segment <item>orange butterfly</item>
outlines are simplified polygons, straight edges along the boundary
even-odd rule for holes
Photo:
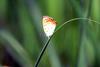
[[[56,21],[52,18],[48,16],[43,16],[43,28],[45,33],[47,37],[49,37],[53,34],[56,27]]]

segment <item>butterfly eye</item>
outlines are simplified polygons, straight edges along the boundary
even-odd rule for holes
[[[45,33],[47,37],[49,37],[53,34],[56,27],[56,21],[52,18],[48,16],[43,16],[43,28]]]

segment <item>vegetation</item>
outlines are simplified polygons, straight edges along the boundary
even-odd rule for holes
[[[42,57],[38,67],[100,67],[100,41],[99,43],[100,39],[100,23],[99,25],[100,19],[100,7],[99,9],[100,0],[0,0],[0,67],[6,65],[4,66],[21,67],[34,67],[34,65],[41,50],[48,39],[45,34],[43,30],[42,23],[42,16],[49,16],[55,19],[56,22],[57,20],[57,26],[56,30],[61,25],[67,21],[74,18],[88,18],[94,20],[99,22],[97,23],[90,21],[81,19],[73,21],[70,22],[66,24],[55,33],[53,37],[52,37],[46,50]]]

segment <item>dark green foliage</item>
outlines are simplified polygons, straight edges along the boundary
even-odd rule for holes
[[[42,24],[42,16],[47,15],[53,17],[57,22],[57,27],[58,27],[62,24],[68,20],[75,18],[81,17],[81,18],[85,17],[86,18],[90,18],[99,22],[100,20],[100,0],[0,0],[0,66],[3,65],[10,65],[14,67],[18,66],[25,67],[33,67],[38,56],[42,48],[47,40],[47,38],[44,33],[43,31]],[[50,43],[46,51],[43,56],[41,61],[39,65],[39,67],[100,67],[100,26],[98,23],[90,22],[86,20],[77,20],[79,21],[75,21],[68,23],[56,33],[54,35],[50,42]],[[12,60],[9,59],[12,58]]]

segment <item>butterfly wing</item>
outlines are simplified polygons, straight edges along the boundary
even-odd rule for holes
[[[47,36],[49,37],[50,36],[53,34],[56,27],[56,21],[52,18],[48,16],[43,16],[43,28],[46,35]]]

